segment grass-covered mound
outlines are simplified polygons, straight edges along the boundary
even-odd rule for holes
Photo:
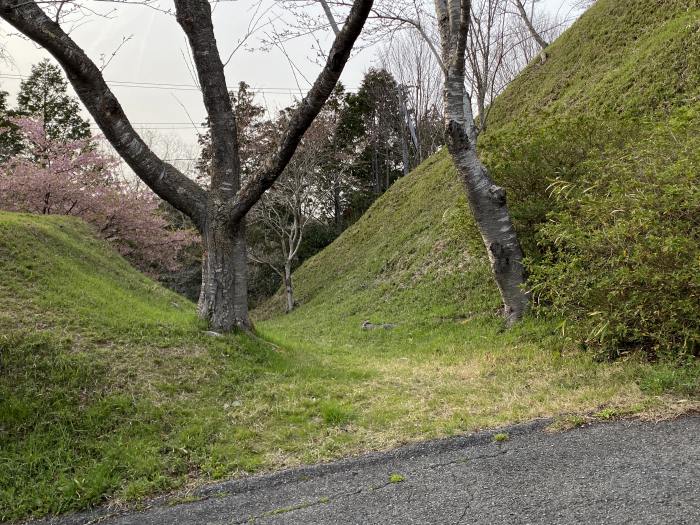
[[[518,76],[498,98],[489,116],[492,128],[529,120],[541,121],[545,116],[580,115],[632,115],[667,114],[675,108],[697,101],[700,88],[700,6],[696,0],[598,0],[570,28],[548,47],[546,63],[542,64],[537,60]]]
[[[628,413],[664,414],[697,406],[698,364],[681,368],[636,354],[614,362],[598,363],[564,339],[571,325],[534,318],[506,333],[495,313],[500,303],[449,158],[442,152],[393,186],[357,224],[295,273],[299,310],[282,316],[274,302],[259,312],[259,331],[281,346],[276,347],[235,336],[213,338],[205,335],[191,304],[138,273],[78,220],[0,213],[0,483],[0,521],[82,508],[107,500],[117,503],[207,480],[333,458],[401,443],[550,415],[587,414],[605,419]],[[481,150],[494,175],[508,187],[515,217],[536,269],[558,268],[556,277],[535,272],[535,278],[556,285],[538,292],[551,306],[573,314],[577,327],[597,301],[608,304],[618,278],[627,293],[642,282],[666,294],[665,317],[652,316],[655,334],[682,325],[694,330],[694,238],[687,225],[698,219],[695,211],[697,148],[693,151],[693,100],[697,100],[697,61],[687,48],[697,42],[697,10],[681,0],[640,2],[601,0],[552,47],[546,65],[530,67],[499,100]],[[653,74],[653,90],[622,77],[619,63],[653,69],[659,56],[669,68]],[[589,280],[585,303],[570,303],[578,277],[605,276],[606,281]],[[646,319],[658,303],[641,301],[625,319]],[[392,329],[361,330],[363,320],[397,325]],[[640,267],[653,272],[649,282],[636,273]],[[547,188],[554,182],[561,191],[550,197]],[[624,244],[649,248],[625,253]],[[634,104],[617,109],[629,93]],[[630,294],[616,298],[629,306]],[[573,73],[586,66],[586,76]]]
[[[695,387],[694,376],[665,365],[653,365],[636,360],[599,366],[583,355],[566,355],[546,328],[530,323],[513,332],[501,333],[498,323],[474,313],[440,309],[405,319],[393,330],[361,331],[359,307],[342,321],[286,316],[287,325],[263,331],[288,337],[290,345],[278,348],[237,336],[209,337],[195,316],[194,306],[132,269],[85,225],[74,219],[0,213],[0,451],[0,521],[79,509],[107,501],[117,504],[208,480],[330,459],[371,449],[383,449],[405,442],[555,414],[590,413],[606,418],[630,412],[664,412],[690,406],[673,395],[687,396]],[[424,301],[431,288],[427,284],[405,298],[405,307]],[[491,304],[487,285],[474,281],[473,287],[486,287],[481,309]],[[420,279],[421,268],[406,268],[407,279]],[[301,335],[312,326],[316,332],[312,342]],[[450,279],[454,272],[435,261]],[[448,293],[437,285],[435,294]]]
[[[0,521],[32,514],[54,513],[96,504],[107,495],[130,498],[180,485],[196,474],[207,475],[222,470],[234,472],[257,464],[240,438],[249,434],[248,426],[233,424],[221,404],[238,396],[271,361],[269,353],[244,339],[231,337],[213,340],[203,334],[192,305],[133,269],[103,241],[98,240],[88,226],[73,218],[0,213],[0,370]],[[233,443],[238,451],[220,462],[219,454]]]
[[[693,0],[650,1],[600,0],[549,48],[546,63],[533,62],[493,104],[488,131],[480,139],[480,153],[496,179],[507,188],[511,210],[527,255],[539,314],[550,312],[568,321],[562,325],[564,335],[593,349],[597,356],[617,356],[640,347],[652,355],[688,356],[698,351],[700,328],[700,294],[697,221],[700,164],[696,155],[700,133],[700,8]],[[444,151],[399,182],[355,225],[326,250],[302,266],[294,275],[301,306],[298,316],[309,320],[309,338],[333,323],[364,318],[399,321],[489,314],[499,303],[486,267],[484,251],[466,208],[462,189]],[[270,326],[288,326],[287,320],[275,320]]]
[[[620,145],[609,145],[598,155],[592,155],[565,176],[557,177],[550,186],[554,203],[545,223],[538,226],[536,236],[541,253],[529,261],[531,275],[529,284],[546,310],[575,321],[569,332],[602,356],[617,357],[635,349],[642,349],[651,357],[683,361],[700,355],[700,145],[700,108],[676,110],[670,119],[661,123],[641,122]]]
[[[449,156],[443,151],[429,159],[408,176],[398,180],[387,193],[380,197],[357,223],[345,231],[335,242],[304,264],[294,273],[295,293],[305,317],[316,320],[317,330],[334,330],[337,322],[359,326],[363,320],[378,322],[418,320],[429,321],[488,316],[499,307],[499,298],[478,244],[474,244],[475,230],[467,207],[463,189],[456,177]],[[258,311],[258,315],[276,314],[280,305],[277,298]]]
[[[700,138],[700,4],[693,0],[646,1],[628,0],[600,0],[549,48],[547,62],[531,64],[494,103],[490,132],[482,137],[482,152],[495,177],[509,189],[512,210],[529,259],[530,281],[541,313],[547,311],[567,320],[565,333],[603,357],[615,357],[638,348],[655,357],[686,358],[700,353],[700,309],[693,305],[700,304],[700,240],[697,217],[700,212]]]

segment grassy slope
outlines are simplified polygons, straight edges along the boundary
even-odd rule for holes
[[[673,403],[673,399],[656,397],[669,385],[685,388],[674,369],[637,362],[596,365],[582,355],[562,355],[550,344],[536,342],[543,337],[556,340],[532,323],[504,335],[494,320],[444,305],[423,314],[399,318],[399,312],[414,310],[409,304],[424,304],[431,293],[445,295],[452,284],[466,297],[473,288],[484,291],[474,310],[498,304],[486,281],[469,283],[435,257],[432,271],[397,260],[393,269],[404,266],[405,282],[417,279],[422,283],[380,312],[401,323],[394,331],[361,332],[362,305],[348,306],[343,319],[327,325],[317,312],[313,342],[303,342],[302,332],[312,326],[302,317],[287,317],[290,345],[280,350],[236,336],[213,338],[204,335],[191,304],[138,273],[76,219],[0,213],[0,389],[0,520],[80,509],[108,499],[117,503],[207,480],[329,459],[369,449],[382,449],[404,442],[557,413],[576,413],[605,405],[604,418],[626,411],[655,410]],[[388,280],[381,291],[366,296],[378,304],[384,303],[388,292],[402,286],[400,280]],[[414,220],[427,252],[447,253],[452,247],[438,248]],[[449,318],[459,314],[468,318],[457,324]],[[445,272],[445,280],[425,277]],[[380,219],[381,204],[371,212]]]
[[[484,312],[484,305],[499,306],[495,289],[489,280],[480,245],[455,174],[447,155],[443,152],[430,159],[409,176],[397,182],[359,222],[295,273],[297,295],[304,307],[293,318],[304,317],[321,329],[330,319],[391,318],[397,315],[421,318],[443,315],[467,315],[469,311]],[[490,114],[490,135],[521,121],[535,127],[552,115],[619,114],[663,118],[676,108],[700,102],[700,4],[694,0],[600,0],[550,47],[546,64],[531,64],[498,98]],[[279,299],[259,311],[263,319],[280,312]],[[288,326],[288,322],[282,317],[269,326]]]
[[[448,158],[439,154],[392,188],[359,223],[295,274],[301,307],[293,314],[259,322],[261,332],[284,347],[276,350],[233,336],[214,339],[204,336],[193,306],[134,271],[77,220],[0,214],[0,490],[0,520],[86,507],[105,499],[126,500],[212,478],[317,461],[414,440],[549,415],[603,411],[601,417],[629,411],[666,411],[697,392],[697,374],[635,359],[595,365],[587,355],[567,351],[551,325],[533,320],[505,334],[493,313],[499,304]],[[573,82],[574,69],[592,64],[573,57],[561,80],[538,78],[574,46],[580,55],[600,57],[599,75],[618,75],[603,63],[604,52],[587,50],[582,23],[617,37],[604,50],[630,65],[624,28],[625,20],[584,19],[552,47],[550,61],[540,70],[533,67],[509,89],[493,112],[495,124],[518,112],[524,118],[540,111],[553,87],[569,83],[548,104],[567,98],[566,108],[601,86],[581,87],[592,72]],[[644,38],[628,39],[648,50],[637,65],[647,69],[664,52],[691,62],[695,58],[679,51],[686,43],[657,28]],[[596,11],[643,5],[647,24],[672,16],[675,29],[685,31],[688,14],[677,16],[682,2],[640,2],[599,0]],[[362,320],[399,323],[394,330],[360,331]],[[633,99],[650,101],[664,79],[691,78],[663,73],[653,87]],[[268,318],[280,310],[272,303],[259,316]]]
[[[260,441],[254,426],[285,426],[273,417],[258,417],[258,385],[279,382],[276,376],[296,367],[304,374],[304,365],[290,364],[289,359],[239,336],[212,338],[204,335],[193,305],[134,270],[105,243],[94,238],[89,228],[75,219],[0,213],[0,390],[0,521],[35,514],[55,513],[93,505],[107,497],[131,499],[182,485],[194,478],[220,477],[260,468],[271,441]]]
[[[393,435],[418,436],[410,428],[414,421],[437,433],[573,411],[586,411],[609,402],[628,408],[659,402],[648,395],[675,389],[684,396],[697,396],[698,370],[672,372],[661,365],[643,365],[633,359],[612,365],[593,365],[587,355],[558,352],[568,344],[556,336],[554,325],[534,320],[504,335],[494,314],[499,304],[461,189],[445,152],[427,161],[413,173],[397,182],[361,219],[330,246],[295,271],[296,293],[301,306],[290,315],[281,315],[280,296],[258,311],[260,329],[266,336],[286,346],[323,355],[327,362],[341,360],[347,368],[361,362],[384,378],[374,386],[379,399],[393,415],[387,422]],[[668,110],[697,100],[700,88],[698,56],[687,51],[698,48],[700,12],[688,0],[664,1],[601,0],[552,47],[546,65],[532,65],[499,99],[493,108],[491,132],[497,132],[517,119],[536,126],[555,111],[570,115],[615,112],[638,116],[663,115]],[[399,324],[395,330],[362,332],[359,325],[364,320]],[[371,425],[373,408],[364,404],[365,412]],[[407,374],[416,380],[403,384]],[[400,396],[409,397],[401,406]]]
[[[357,224],[347,230],[333,244],[303,265],[295,274],[297,299],[303,304],[304,317],[318,319],[317,330],[333,329],[328,316],[356,327],[365,319],[375,321],[438,320],[442,318],[463,317],[497,308],[499,299],[481,257],[471,257],[469,246],[474,233],[469,216],[463,190],[455,176],[450,159],[446,154],[437,154],[409,175],[397,181],[387,193],[378,200]],[[279,303],[272,302],[257,313],[276,313]],[[468,302],[471,308],[463,309]]]
[[[666,113],[674,108],[700,100],[700,3],[696,0],[599,0],[574,25],[550,46],[546,64],[533,63],[499,97],[490,115],[492,128],[498,128],[514,121],[539,120],[554,114],[620,114],[637,116]]]

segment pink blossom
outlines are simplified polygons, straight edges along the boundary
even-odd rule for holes
[[[96,150],[93,139],[65,141],[52,140],[47,137],[42,121],[34,118],[17,118],[12,120],[21,130],[24,146],[23,151],[0,164],[0,209],[28,213],[70,215],[80,217],[95,227],[101,236],[114,244],[119,252],[142,270],[155,272],[176,269],[178,258],[182,250],[197,241],[195,233],[190,230],[175,230],[170,227],[159,207],[160,201],[149,190],[124,180],[115,174],[117,160]]]

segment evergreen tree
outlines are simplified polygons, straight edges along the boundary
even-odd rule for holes
[[[351,175],[361,184],[350,197],[351,220],[358,218],[378,196],[385,192],[394,181],[404,173],[404,166],[408,167],[408,157],[402,153],[407,151],[408,146],[405,125],[400,106],[400,88],[391,74],[383,69],[370,69],[365,75],[359,91],[355,94],[349,94],[339,123],[338,138],[354,154],[351,160]]]
[[[255,95],[246,82],[239,82],[238,91],[229,91],[229,95],[236,117],[236,124],[238,133],[239,155],[243,179],[252,173],[264,161],[260,157],[260,152],[269,153],[267,145],[270,139],[269,130],[263,128],[268,124],[263,120],[265,108],[254,102]],[[198,138],[201,149],[200,156],[197,163],[197,178],[208,183],[209,173],[212,157],[211,133],[209,129]],[[209,128],[209,119],[202,123]]]
[[[0,90],[0,163],[21,150],[21,138],[16,125],[11,122],[12,112],[7,107],[7,101],[8,93],[4,91]]]
[[[353,149],[353,141],[349,140],[347,134],[339,134],[341,120],[347,111],[347,102],[348,96],[343,85],[339,83],[317,117],[316,126],[325,128],[326,132],[320,157],[320,172],[317,177],[318,193],[317,197],[320,201],[319,213],[327,225],[331,227],[332,231],[325,234],[319,231],[318,244],[319,249],[328,244],[347,227],[346,215],[349,210],[349,203],[353,193],[362,184],[353,177],[351,165],[356,155]]]
[[[67,93],[67,84],[58,66],[45,59],[32,67],[30,76],[21,83],[18,98],[18,114],[40,118],[43,121],[47,136],[52,140],[60,140],[64,141],[85,139],[90,136],[89,122],[81,117],[78,101]]]

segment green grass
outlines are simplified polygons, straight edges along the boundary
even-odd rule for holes
[[[568,30],[548,48],[548,58],[544,65],[535,60],[497,99],[490,114],[491,126],[497,128],[516,121],[541,120],[550,115],[593,114],[636,116],[668,113],[672,108],[698,101],[700,82],[700,4],[695,0],[599,0]]]
[[[135,271],[83,224],[73,219],[0,213],[0,469],[0,521],[83,509],[106,501],[127,502],[212,480],[327,460],[409,442],[545,417],[558,417],[556,428],[570,428],[590,417],[604,419],[633,414],[664,417],[698,407],[700,368],[696,361],[683,368],[665,362],[649,363],[640,354],[601,364],[563,338],[557,320],[531,318],[508,332],[497,315],[499,299],[451,162],[444,151],[395,184],[358,223],[294,274],[300,309],[283,316],[279,296],[256,312],[258,331],[276,346],[239,336],[207,337],[193,305]],[[494,105],[492,131],[512,120],[540,119],[555,111],[657,113],[697,96],[698,54],[683,51],[697,46],[697,8],[687,1],[642,2],[599,0],[593,10],[552,46],[547,64],[529,68]],[[397,324],[393,330],[361,330],[365,320]]]
[[[406,478],[402,475],[397,473],[391,473],[389,477],[389,483],[395,484],[404,482]]]
[[[551,328],[529,321],[515,331],[503,332],[497,318],[477,314],[453,320],[457,312],[437,303],[434,311],[399,317],[397,305],[371,310],[377,317],[399,322],[394,330],[361,331],[359,322],[368,312],[358,311],[345,318],[322,317],[311,307],[261,324],[261,332],[278,343],[284,335],[285,344],[280,349],[239,336],[209,337],[195,315],[194,306],[135,271],[79,221],[73,219],[0,213],[0,298],[5,306],[0,317],[0,519],[9,520],[86,508],[107,500],[127,502],[205,481],[327,460],[368,450],[384,449],[408,442],[564,412],[569,413],[605,404],[629,412],[663,408],[674,400],[666,394],[677,383],[665,368],[634,360],[598,366],[584,355],[559,353]],[[431,288],[425,283],[408,292],[408,301],[421,299]]]
[[[548,426],[546,430],[552,432],[559,432],[569,430],[583,426],[587,423],[587,419],[581,415],[569,415],[557,417],[553,423]]]

